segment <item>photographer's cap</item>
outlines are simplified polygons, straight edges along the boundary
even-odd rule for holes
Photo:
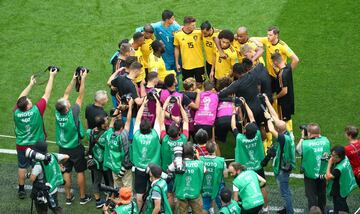
[[[129,204],[131,202],[132,198],[132,189],[128,187],[122,187],[119,191],[119,196],[120,200],[118,201],[122,204]]]
[[[248,123],[245,127],[245,134],[247,139],[251,139],[255,137],[258,130],[258,129],[257,125],[253,122]]]
[[[42,141],[39,141],[31,148],[35,151],[45,155],[48,151],[48,146],[46,142]]]

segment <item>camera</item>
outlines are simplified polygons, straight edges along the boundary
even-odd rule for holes
[[[329,161],[330,157],[331,159],[331,154],[326,153],[325,152],[321,158],[322,161]]]
[[[76,81],[76,85],[75,85],[77,93],[78,92],[79,92],[81,81],[81,73],[85,72],[89,73],[91,71],[87,68],[82,66],[78,66],[75,71],[75,75],[77,76]]]
[[[58,71],[59,73],[60,69],[60,68],[56,66],[52,65],[51,65],[47,67],[47,70],[51,72],[53,72]]]
[[[258,98],[260,102],[260,106],[263,111],[265,112],[266,111],[266,107],[265,96],[262,94],[258,94],[257,97]]]
[[[44,155],[31,149],[32,148],[27,148],[25,151],[25,157],[26,157],[33,160],[38,161],[44,161],[45,165],[47,165],[51,160],[51,155],[49,154]]]
[[[119,110],[117,114],[115,114],[116,109],[115,108],[111,108],[113,109],[110,109],[109,114],[110,117],[117,117],[120,113],[120,112]]]
[[[242,100],[238,97],[234,97],[233,100],[233,101],[235,105],[235,107],[241,107],[243,104]]]
[[[271,159],[272,157],[273,159],[276,155],[276,148],[275,150],[274,145],[270,147],[267,151],[267,153],[265,157],[261,162],[261,166],[265,167]]]
[[[309,125],[306,124],[301,125],[299,126],[300,130],[303,130],[304,132],[304,137],[307,137],[308,136],[307,127]]]
[[[57,206],[57,204],[53,196],[49,194],[50,186],[48,183],[41,183],[37,181],[35,181],[33,185],[33,187],[32,192],[30,196],[32,199],[36,200],[36,203],[41,204],[46,204],[51,208],[56,208]]]
[[[156,100],[155,96],[157,96],[157,94],[156,90],[152,90],[148,92],[147,95],[148,100]]]
[[[169,103],[173,104],[177,102],[177,97],[175,96],[171,96],[169,102]]]
[[[177,146],[173,148],[174,155],[174,159],[175,173],[178,174],[184,174],[185,172],[185,170],[183,160],[183,156],[182,158],[183,152],[183,147],[181,146]]]
[[[128,102],[132,97],[130,93],[126,94],[125,94],[120,97],[121,104],[124,105],[128,105]]]
[[[108,194],[109,196],[113,194],[115,198],[116,197],[119,197],[119,188],[114,188],[109,186],[103,185],[105,184],[100,184],[99,186],[99,190],[102,192],[104,192]],[[109,197],[105,203],[105,207],[106,205],[110,211],[113,211],[115,209],[116,205],[114,201],[112,201],[110,197]]]

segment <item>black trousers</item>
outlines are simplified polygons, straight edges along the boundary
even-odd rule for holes
[[[326,197],[326,180],[316,179],[311,179],[304,176],[305,194],[307,198],[308,202],[308,206],[309,210],[312,206],[317,206],[321,209],[322,213],[325,213]]]

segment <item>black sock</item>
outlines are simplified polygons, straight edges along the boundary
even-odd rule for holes
[[[19,185],[19,191],[24,191],[24,185]]]

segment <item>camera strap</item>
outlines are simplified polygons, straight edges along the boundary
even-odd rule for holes
[[[90,143],[89,150],[89,154],[92,154],[92,150],[95,145],[97,144],[100,148],[104,150],[105,149],[104,146],[103,146],[99,144],[98,145],[98,140],[102,135],[104,132],[104,130],[100,130],[97,134],[96,138],[94,138],[95,130],[94,128],[91,132],[90,137]]]

